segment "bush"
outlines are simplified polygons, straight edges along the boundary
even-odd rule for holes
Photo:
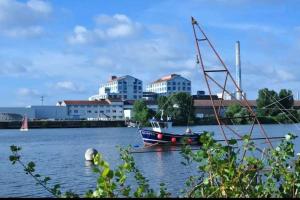
[[[283,141],[275,148],[270,148],[262,151],[260,156],[256,151],[260,149],[255,146],[249,135],[243,136],[242,146],[238,147],[237,140],[230,140],[228,145],[224,145],[214,140],[211,133],[206,132],[199,137],[202,144],[201,149],[193,152],[189,145],[183,145],[181,153],[184,159],[183,165],[187,165],[195,162],[199,171],[198,175],[190,177],[186,182],[186,186],[182,192],[182,197],[195,198],[203,197],[228,198],[260,198],[279,197],[283,198],[294,197],[300,198],[300,153],[295,156],[293,140],[297,137],[292,134],[288,133]],[[107,197],[111,198],[116,197],[155,197],[160,198],[172,196],[163,183],[160,186],[160,191],[155,191],[150,188],[148,180],[136,166],[133,156],[130,153],[130,148],[120,148],[120,157],[123,162],[115,169],[111,169],[109,164],[104,160],[101,154],[97,154],[94,158],[94,171],[98,173],[97,186],[94,190],[88,191],[84,196],[90,198]],[[79,197],[79,195],[70,191],[63,194],[60,190],[60,185],[56,185],[52,188],[48,188],[47,184],[50,178],[35,174],[35,165],[32,161],[26,165],[22,162],[19,153],[21,147],[11,146],[12,155],[9,157],[12,164],[19,163],[23,166],[26,173],[31,175],[36,181],[55,197]],[[133,188],[127,181],[129,176],[133,176],[138,187]]]

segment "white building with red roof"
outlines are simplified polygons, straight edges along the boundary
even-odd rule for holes
[[[120,99],[103,99],[101,100],[95,100],[91,101],[87,100],[66,100],[57,103],[57,106],[65,106],[67,109],[67,114],[69,119],[77,119],[98,120],[123,120],[124,118],[123,110],[124,104],[122,100]]]
[[[169,95],[180,92],[185,92],[191,94],[191,81],[185,78],[180,75],[174,74],[170,74],[172,75],[165,76],[153,82],[147,86],[146,91],[149,92],[154,92],[160,95],[168,96]]]
[[[100,86],[99,90],[99,94],[93,96],[88,99],[90,100],[97,100],[111,98],[120,98],[123,100],[134,100],[141,99],[143,94],[143,86],[142,81],[134,77],[127,75],[125,76],[119,77],[115,76],[111,76],[109,81],[106,83]]]

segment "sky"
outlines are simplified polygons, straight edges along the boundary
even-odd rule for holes
[[[41,96],[44,96],[44,105],[55,105],[57,101],[66,100],[84,100],[93,95],[97,94],[100,85],[108,81],[109,77],[113,75],[120,76],[131,75],[143,81],[144,89],[151,82],[163,76],[176,73],[191,80],[193,94],[198,90],[208,91],[199,65],[196,64],[196,53],[193,32],[191,22],[191,15],[195,18],[201,26],[230,71],[235,77],[235,41],[241,41],[242,89],[246,92],[248,99],[257,99],[258,89],[267,88],[277,91],[281,89],[290,89],[296,95],[300,88],[300,55],[300,0],[294,0],[183,0],[87,0],[0,0],[0,106],[18,106],[41,105]],[[204,51],[205,56],[204,60],[206,65],[215,65],[214,57]]]

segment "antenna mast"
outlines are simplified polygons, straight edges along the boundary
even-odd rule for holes
[[[44,96],[41,96],[41,105],[43,105],[44,100]]]

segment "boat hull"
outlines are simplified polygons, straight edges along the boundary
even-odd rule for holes
[[[152,130],[143,129],[139,129],[139,132],[142,137],[143,141],[145,146],[156,145],[154,144],[165,145],[181,145],[185,144],[196,145],[201,145],[200,140],[199,141],[200,134],[186,134],[182,135],[178,134],[164,133],[156,132]]]

